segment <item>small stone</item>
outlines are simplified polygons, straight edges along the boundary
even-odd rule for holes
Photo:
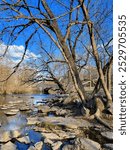
[[[77,138],[75,142],[75,149],[76,149],[80,148],[78,149],[89,150],[100,150],[101,148],[100,144],[96,142],[86,138]]]
[[[67,111],[62,109],[60,109],[56,111],[56,115],[60,115],[60,116],[68,114],[67,113]]]
[[[19,109],[21,111],[29,111],[30,109],[30,107],[28,106],[24,106]]]
[[[72,145],[68,144],[68,145],[63,146],[62,150],[74,150],[74,145]]]
[[[52,150],[58,150],[62,144],[62,142],[60,141],[57,142],[52,144]]]
[[[19,112],[19,109],[14,109],[16,108],[10,110],[13,112]]]
[[[33,128],[34,131],[39,132],[46,132],[47,130],[45,128],[36,126]]]
[[[42,150],[43,144],[43,142],[41,141],[39,142],[38,142],[34,145],[36,149],[37,150]]]
[[[4,114],[8,116],[11,116],[16,115],[18,111],[14,111],[10,110],[11,111],[4,111]]]
[[[69,97],[67,97],[63,102],[64,105],[66,105],[72,102],[72,99]]]
[[[9,142],[1,146],[1,150],[17,150],[17,149],[16,145],[9,141]]]
[[[27,118],[27,124],[29,125],[33,125],[41,123],[40,122],[37,117],[31,117]]]
[[[42,113],[46,113],[50,112],[50,107],[45,105],[43,106],[39,106],[38,108],[38,112]]]
[[[69,123],[71,124],[66,124],[65,123],[66,127],[73,129],[77,129],[79,127],[77,125],[73,124]]]
[[[17,140],[22,143],[29,144],[31,142],[28,136],[23,136],[25,137],[18,138]]]
[[[64,140],[65,139],[75,138],[75,134],[71,132],[67,132],[60,130],[54,130],[57,135],[62,139]]]
[[[109,140],[113,140],[113,133],[111,132],[101,132],[101,135],[105,138]]]
[[[61,139],[59,136],[53,133],[42,133],[42,135],[46,138],[50,140],[57,140]]]
[[[27,149],[30,150],[35,150],[37,149],[33,146],[31,146]]]
[[[44,141],[45,144],[53,144],[53,141],[47,138],[45,138]]]

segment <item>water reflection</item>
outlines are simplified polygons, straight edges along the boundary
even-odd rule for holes
[[[8,122],[7,125],[4,126],[5,130],[16,130],[21,129],[26,125],[27,121],[26,116],[20,113],[19,112],[16,116],[12,116],[7,118]]]
[[[37,108],[34,107],[34,105],[45,104],[48,99],[51,98],[55,97],[55,95],[47,95],[43,94],[37,95],[30,95],[28,94],[24,95],[20,94],[18,95],[12,95],[0,96],[0,132],[3,132],[8,131],[11,133],[13,133],[15,131],[19,131],[24,135],[28,134],[29,138],[30,138],[31,142],[30,144],[25,144],[21,143],[16,140],[15,143],[17,146],[18,150],[27,150],[30,146],[35,144],[35,143],[40,141],[42,140],[42,136],[40,133],[36,132],[33,130],[34,126],[27,126],[27,121],[26,117],[29,116],[33,115],[37,115]],[[32,110],[30,111],[19,111],[19,109],[21,107],[26,105],[32,108]],[[14,110],[18,110],[18,113],[17,111],[16,115],[9,116],[4,112],[8,112]],[[49,146],[48,146],[45,144],[44,143],[43,150],[50,150]],[[50,117],[54,115],[52,114],[48,114]]]
[[[43,94],[37,95],[39,94],[31,95],[27,94],[23,95],[21,94],[17,94],[19,95],[12,95],[0,96],[0,123],[2,130],[14,130],[22,128],[26,125],[27,122],[26,117],[28,115],[36,115],[37,111],[38,110],[34,107],[32,106],[40,104],[45,104],[46,100],[47,99],[53,96],[51,95],[47,95]],[[34,110],[30,112],[21,112],[19,111],[16,115],[10,116],[5,115],[6,113],[7,112],[18,109],[22,106],[27,104]]]

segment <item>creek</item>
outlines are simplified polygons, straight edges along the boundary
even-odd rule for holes
[[[41,141],[42,137],[42,136],[39,132],[35,132],[33,129],[34,126],[28,126],[27,123],[27,117],[37,115],[37,109],[33,106],[41,104],[45,105],[47,100],[55,97],[55,95],[39,94],[32,95],[28,94],[15,94],[17,95],[12,95],[0,96],[0,133],[8,131],[11,132],[17,130],[22,133],[23,137],[24,135],[28,135],[29,137],[31,142],[28,144],[21,143],[18,141],[13,141],[17,146],[18,150],[26,150],[32,145],[33,145],[38,142]],[[32,107],[32,110],[25,111],[23,107],[22,111],[19,111],[20,107],[22,107],[28,104],[31,109]],[[49,150],[50,148],[45,144],[44,143],[43,150]],[[50,114],[50,117],[53,117],[53,114]],[[8,113],[10,112],[14,112],[14,114]],[[15,113],[16,111],[16,115]],[[25,109],[26,110],[26,107]]]

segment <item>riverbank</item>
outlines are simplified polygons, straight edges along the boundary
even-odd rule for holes
[[[89,106],[95,106],[89,110],[93,110],[91,111],[81,107],[80,101],[76,98],[72,103],[71,97],[61,96],[63,97],[57,96],[45,96],[47,97],[30,96],[24,97],[19,95],[11,97],[7,104],[2,103],[0,106],[0,116],[7,119],[1,119],[0,126],[1,124],[0,131],[0,144],[1,150],[17,150],[15,149],[22,150],[47,150],[51,149],[56,150],[105,150],[111,150],[113,146],[112,141],[113,143],[112,130],[112,115],[105,111],[104,103],[101,98],[97,97],[89,102]],[[92,104],[95,102],[95,105]]]

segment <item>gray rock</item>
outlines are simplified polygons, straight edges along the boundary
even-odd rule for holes
[[[74,147],[74,145],[68,145],[70,144],[63,146],[62,150],[75,150]]]
[[[17,150],[16,145],[9,141],[9,142],[1,146],[1,150]]]
[[[32,129],[35,130],[37,132],[47,132],[47,130],[45,128],[36,126]]]
[[[67,113],[67,111],[62,109],[59,109],[56,111],[56,115],[66,115]]]
[[[52,144],[52,150],[58,150],[62,144],[62,142],[60,141],[57,142]]]
[[[58,135],[63,139],[75,138],[75,131],[74,134],[72,130],[72,132],[67,132],[60,130],[55,130],[57,134]]]
[[[10,110],[4,111],[4,114],[8,116],[12,116],[17,114],[19,110],[17,109],[14,109]]]
[[[113,140],[113,133],[111,132],[101,132],[101,135],[105,138],[109,140]]]
[[[48,124],[61,125],[62,127],[62,125],[68,128],[75,129],[82,127],[83,127],[87,128],[91,126],[91,125],[88,121],[81,119],[77,119],[76,117],[76,119],[73,117],[45,117],[40,119],[38,119],[42,122],[47,122]]]
[[[38,142],[34,145],[36,149],[37,150],[42,150],[43,144],[43,142],[41,141],[39,142]]]
[[[44,141],[45,144],[53,144],[53,141],[47,138],[45,138]]]
[[[103,147],[107,150],[113,150],[113,144],[111,144],[107,143],[109,144],[104,144]]]
[[[47,133],[45,132],[41,134],[46,138],[50,140],[63,140],[73,138],[75,138],[75,134],[73,133],[67,132],[60,130],[55,130],[54,128],[54,134],[53,132],[53,128],[51,133]]]
[[[57,135],[53,133],[42,133],[42,135],[46,138],[50,140],[60,140],[61,138]]]
[[[22,108],[21,106],[19,110],[22,111],[29,111],[31,108],[28,106],[22,106]]]
[[[29,125],[33,125],[41,123],[40,122],[38,119],[38,117],[28,117],[27,120],[27,124]]]
[[[42,106],[44,105],[38,107],[38,112],[45,113],[51,112],[50,111],[50,107],[46,105]]]
[[[77,138],[75,142],[75,149],[78,150],[100,150],[101,148],[100,144],[96,142],[86,138]]]
[[[73,100],[69,97],[68,97],[64,100],[63,104],[66,105],[72,102]]]

